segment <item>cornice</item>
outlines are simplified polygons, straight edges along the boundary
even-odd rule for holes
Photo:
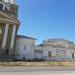
[[[17,20],[13,20],[5,18],[0,17],[0,22],[3,23],[13,24],[20,25],[20,22]]]

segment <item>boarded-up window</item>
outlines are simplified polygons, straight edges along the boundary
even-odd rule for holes
[[[50,50],[48,53],[48,57],[52,57],[52,52]]]
[[[72,58],[74,58],[74,53],[72,53]]]
[[[37,58],[42,58],[43,56],[43,51],[38,50],[34,50],[34,56]]]

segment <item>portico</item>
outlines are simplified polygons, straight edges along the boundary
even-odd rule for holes
[[[5,24],[1,23],[0,21],[0,24],[2,24],[2,27],[0,31],[1,33],[0,38],[1,36],[0,42],[1,40],[0,45],[0,49],[3,50],[9,49],[9,51],[10,53],[8,54],[14,53],[14,49],[15,45],[14,46],[16,35],[16,34],[18,26],[15,24],[5,23],[7,24],[3,23]],[[5,50],[4,53],[2,50],[3,54],[5,54]],[[12,51],[13,49],[13,53]]]
[[[10,24],[5,24],[5,29],[4,33],[3,37],[4,35],[2,43],[2,48],[7,48],[6,46],[8,45],[6,45],[8,41],[7,40],[8,36],[11,36],[9,35],[8,34],[9,29],[10,25]],[[10,44],[10,48],[9,46],[10,49],[14,49],[14,43],[16,32],[16,25],[13,25],[12,27],[13,31],[12,29],[12,34],[10,35],[12,35],[10,39],[11,39]]]
[[[3,0],[1,1],[0,2],[0,55],[13,55],[15,52],[14,53],[15,49],[15,41],[17,33],[18,28],[20,23],[18,19],[17,18],[18,7],[17,6],[15,3],[15,0]]]
[[[4,13],[0,11],[0,54],[3,55],[5,54],[6,49],[9,49],[9,55],[11,55],[16,52],[14,52],[15,50],[14,49],[15,47],[14,42],[15,44],[15,39],[17,34],[16,34],[20,23],[19,22],[17,19],[13,19],[12,17],[8,16]]]

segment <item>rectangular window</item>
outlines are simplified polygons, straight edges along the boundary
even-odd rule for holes
[[[50,50],[48,53],[48,57],[52,57],[52,52]]]
[[[64,56],[65,54],[65,50],[57,50],[56,52],[56,56]]]

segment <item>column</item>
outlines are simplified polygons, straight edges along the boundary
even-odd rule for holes
[[[6,48],[7,37],[8,35],[9,24],[6,24],[5,29],[3,40],[2,44],[2,48]]]
[[[10,47],[10,49],[13,49],[14,48],[14,44],[16,31],[16,25],[13,26],[13,27],[11,40]]]

